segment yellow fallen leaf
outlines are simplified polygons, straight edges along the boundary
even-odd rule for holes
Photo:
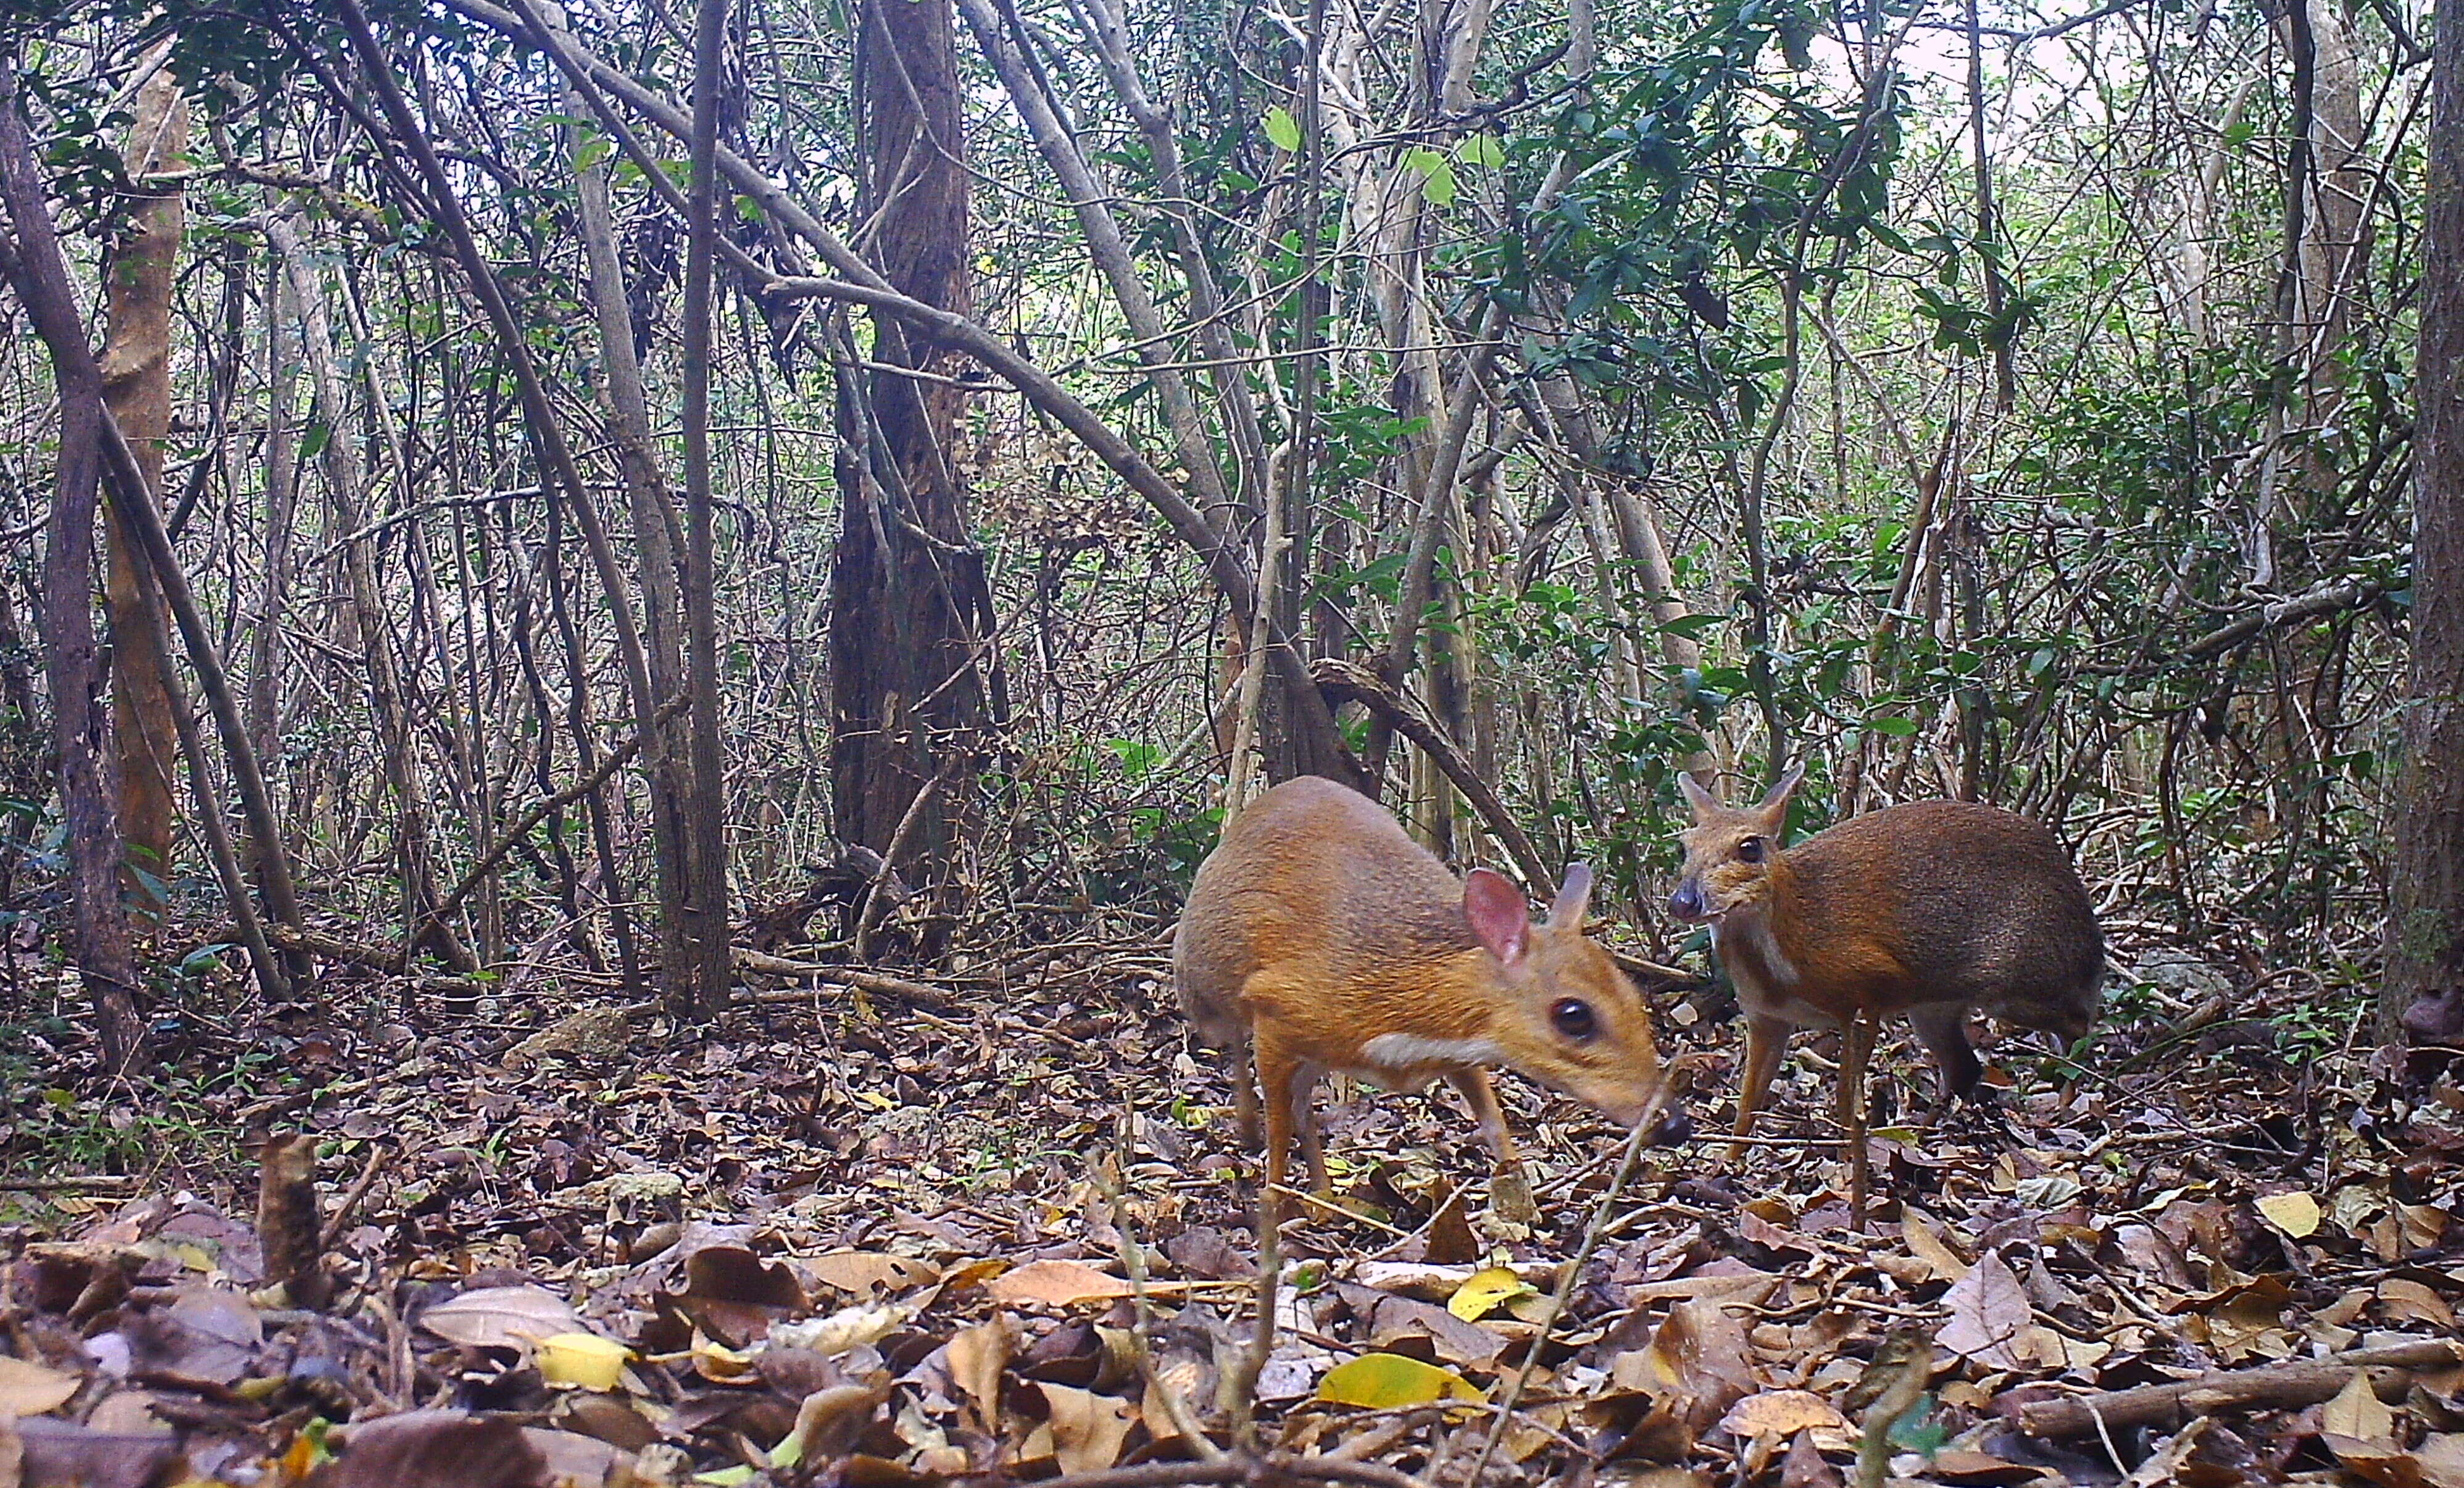
[[[751,1353],[737,1350],[713,1341],[703,1340],[696,1343],[692,1351],[693,1367],[705,1379],[716,1384],[753,1383],[758,1381]]]
[[[1849,1423],[1834,1406],[1817,1394],[1802,1389],[1765,1390],[1738,1401],[1719,1423],[1719,1429],[1742,1438],[1766,1437],[1788,1438],[1802,1431],[1819,1428],[1846,1431]]]
[[[1016,1268],[983,1283],[984,1289],[997,1301],[1013,1304],[1031,1303],[1059,1306],[1087,1301],[1109,1300],[1133,1295],[1133,1290],[1128,1281],[1079,1262],[1067,1260],[1039,1260]]]
[[[584,1331],[554,1335],[539,1342],[537,1357],[542,1379],[550,1385],[571,1386],[603,1391],[616,1389],[631,1352],[623,1344]]]
[[[1448,1298],[1447,1308],[1454,1316],[1467,1322],[1477,1321],[1511,1299],[1532,1293],[1536,1290],[1512,1270],[1503,1267],[1489,1267],[1471,1276]]]
[[[1476,1403],[1485,1400],[1485,1393],[1454,1371],[1397,1354],[1369,1353],[1331,1370],[1320,1382],[1316,1397],[1321,1401],[1375,1410],[1393,1410],[1451,1399]]]
[[[0,1417],[21,1417],[42,1415],[61,1406],[77,1393],[81,1382],[76,1376],[0,1354]]]
[[[2294,1238],[2306,1237],[2316,1232],[2322,1216],[2319,1203],[2313,1195],[2300,1189],[2259,1197],[2255,1202],[2256,1208],[2269,1222]]]
[[[1055,1458],[1065,1473],[1099,1472],[1112,1467],[1137,1416],[1127,1400],[1050,1383],[1038,1385],[1048,1406]]]
[[[2376,1397],[2365,1371],[2356,1369],[2344,1388],[2321,1408],[2321,1427],[2323,1432],[2366,1442],[2383,1440],[2391,1436],[2394,1423],[2393,1410]]]

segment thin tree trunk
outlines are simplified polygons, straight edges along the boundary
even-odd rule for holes
[[[2388,829],[2393,857],[2387,930],[2387,968],[2378,1003],[2382,1036],[2396,1037],[2400,1029],[2424,1041],[2464,1038],[2464,276],[2454,271],[2464,260],[2464,0],[2440,0],[2436,14],[2422,255],[2425,265],[2420,304],[2410,696],[2399,711],[2406,755]]]
[[[672,533],[681,524],[670,488],[657,461],[641,369],[633,338],[627,288],[615,242],[605,168],[596,164],[577,169],[580,217],[591,299],[598,324],[610,433],[627,496],[645,610],[647,662],[653,691],[664,700],[686,694],[682,644],[683,612]],[[684,731],[670,721],[649,729],[644,752],[649,777],[663,980],[669,989],[694,988],[703,960],[689,931],[695,927],[687,906],[711,896],[692,886],[684,813],[693,789]],[[676,1000],[695,1008],[715,997],[690,990]],[[581,101],[570,92],[568,111],[581,116]]]
[[[705,1019],[715,1011],[730,984],[724,775],[720,735],[713,473],[709,439],[710,359],[713,336],[711,297],[716,206],[718,110],[722,89],[727,0],[701,0],[697,9],[689,158],[688,240],[682,299],[686,500],[686,567],[683,595],[686,617],[692,799],[686,812],[687,846],[695,898],[685,905],[696,964],[694,988],[704,1000],[698,1011]]]
[[[53,696],[78,966],[97,1011],[98,1034],[104,1064],[116,1073],[147,1060],[143,1026],[133,998],[136,982],[127,918],[120,894],[123,849],[117,813],[118,772],[102,689],[92,600],[96,577],[94,534],[99,472],[102,381],[84,341],[69,277],[47,210],[14,65],[0,65],[0,188],[11,228],[1,265],[51,351],[61,408],[55,497],[47,544],[43,581],[45,659]]]
[[[187,146],[187,109],[170,67],[159,67],[139,91],[123,163],[137,186],[125,231],[112,246],[104,279],[108,328],[100,360],[106,402],[138,457],[149,500],[161,503],[171,411],[170,341],[177,258],[184,229],[183,188],[148,188],[146,180],[176,166]],[[170,769],[181,740],[172,714],[170,658],[156,643],[165,635],[143,566],[116,514],[106,508],[106,603],[110,639],[114,738],[120,760],[121,825],[129,859],[125,874],[136,904],[159,919],[171,868],[178,820]]]

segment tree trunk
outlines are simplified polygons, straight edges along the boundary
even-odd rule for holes
[[[2387,935],[2387,966],[2379,1003],[2381,1031],[2392,1039],[2400,1028],[2426,1041],[2464,1037],[2464,278],[2453,267],[2464,262],[2464,0],[2440,0],[2436,17],[2422,259],[2425,265],[2420,309],[2410,695],[2401,711],[2405,763],[2389,822],[2393,858]]]
[[[720,734],[713,455],[709,436],[713,258],[717,233],[716,153],[728,0],[700,0],[696,18],[690,157],[689,232],[682,300],[683,421],[686,488],[685,568],[682,596],[686,619],[691,796],[686,814],[687,849],[693,895],[686,901],[687,937],[696,960],[694,985],[705,998],[695,1011],[706,1019],[715,1013],[728,986],[730,966],[724,766]],[[655,727],[655,719],[645,717],[644,729]]]
[[[839,369],[837,481],[845,517],[832,569],[833,790],[840,837],[881,853],[914,884],[948,883],[951,851],[963,824],[987,740],[998,672],[982,560],[972,544],[953,445],[965,395],[950,383],[859,370],[844,345]],[[861,8],[862,144],[869,167],[868,211],[879,212],[876,259],[894,287],[930,304],[964,315],[971,305],[967,191],[949,0],[877,0]],[[960,358],[914,340],[901,321],[876,314],[872,360],[942,378],[960,369]]]
[[[139,183],[124,232],[112,248],[105,278],[108,329],[101,357],[105,400],[139,459],[150,500],[161,502],[171,410],[170,340],[177,255],[185,227],[182,187],[147,189],[144,180],[176,165],[187,146],[187,107],[169,68],[164,66],[139,90],[124,162],[128,176]],[[121,821],[128,861],[124,871],[134,903],[160,919],[178,820],[171,773],[178,748],[168,655],[157,644],[165,636],[148,570],[116,515],[106,510],[106,587],[114,733],[120,763]]]
[[[631,328],[628,294],[615,241],[605,168],[594,164],[577,168],[579,204],[590,295],[598,323],[610,434],[627,495],[644,602],[646,656],[653,690],[663,702],[685,691],[681,630],[683,612],[671,529],[680,525],[671,490],[656,459],[648,402]],[[653,727],[645,738],[659,913],[661,979],[680,1006],[714,1006],[724,988],[696,988],[701,959],[688,932],[689,905],[711,897],[691,884],[684,810],[692,790],[684,729],[672,722]],[[569,91],[568,112],[583,118],[586,103]]]
[[[0,255],[8,276],[52,354],[61,409],[55,499],[46,549],[42,603],[46,666],[53,695],[79,969],[95,1003],[102,1060],[116,1073],[145,1059],[144,1026],[136,1009],[128,924],[119,887],[124,851],[117,814],[118,775],[107,709],[103,706],[92,598],[95,574],[94,533],[101,453],[102,380],[85,344],[68,273],[53,229],[13,66],[0,66],[0,189],[11,232]]]

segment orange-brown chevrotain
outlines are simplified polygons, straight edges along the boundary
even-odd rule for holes
[[[1497,1158],[1491,1203],[1506,1216],[1530,1219],[1536,1210],[1485,1067],[1507,1064],[1630,1123],[1656,1117],[1668,1097],[1645,1004],[1609,955],[1580,933],[1593,877],[1587,867],[1573,865],[1545,923],[1533,924],[1522,889],[1485,868],[1460,880],[1371,799],[1330,780],[1305,776],[1274,787],[1242,812],[1199,870],[1173,945],[1178,999],[1203,1040],[1234,1052],[1233,1086],[1244,1138],[1256,1144],[1259,1096],[1251,1084],[1251,1062],[1264,1088],[1266,1192],[1279,1191],[1297,1133],[1317,1192],[1329,1188],[1310,1099],[1320,1075],[1335,1070],[1409,1091],[1442,1077],[1465,1099]]]
[[[1687,855],[1670,909],[1683,920],[1709,924],[1716,955],[1748,1016],[1746,1059],[1734,1133],[1749,1135],[1793,1026],[1843,1029],[1839,1116],[1850,1140],[1852,1208],[1861,1212],[1865,1172],[1863,1080],[1876,1027],[1881,1018],[1903,1012],[1941,1068],[1946,1099],[1970,1096],[1982,1073],[1965,1028],[1971,1009],[2020,1026],[2079,1038],[2097,1016],[2104,963],[2101,936],[2071,857],[2043,824],[1994,807],[1947,800],[1905,804],[1853,817],[1793,847],[1780,846],[1791,794],[1802,777],[1800,766],[1751,808],[1726,808],[1690,777],[1681,777],[1696,824],[1682,835]]]

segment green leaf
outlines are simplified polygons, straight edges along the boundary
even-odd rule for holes
[[[1870,718],[1865,721],[1865,727],[1875,732],[1894,737],[1908,737],[1917,733],[1920,726],[1916,721],[1903,717],[1886,715]]]
[[[1269,141],[1279,148],[1287,152],[1298,152],[1302,144],[1302,132],[1296,120],[1283,107],[1278,106],[1268,109],[1262,122]]]
[[[1474,134],[1464,138],[1458,147],[1458,155],[1463,164],[1485,168],[1496,168],[1503,166],[1506,157],[1502,146],[1495,137],[1487,134]]]
[[[1406,150],[1403,159],[1405,166],[1422,176],[1424,194],[1429,201],[1441,208],[1451,205],[1456,195],[1456,181],[1451,161],[1441,152],[1422,145]]]

